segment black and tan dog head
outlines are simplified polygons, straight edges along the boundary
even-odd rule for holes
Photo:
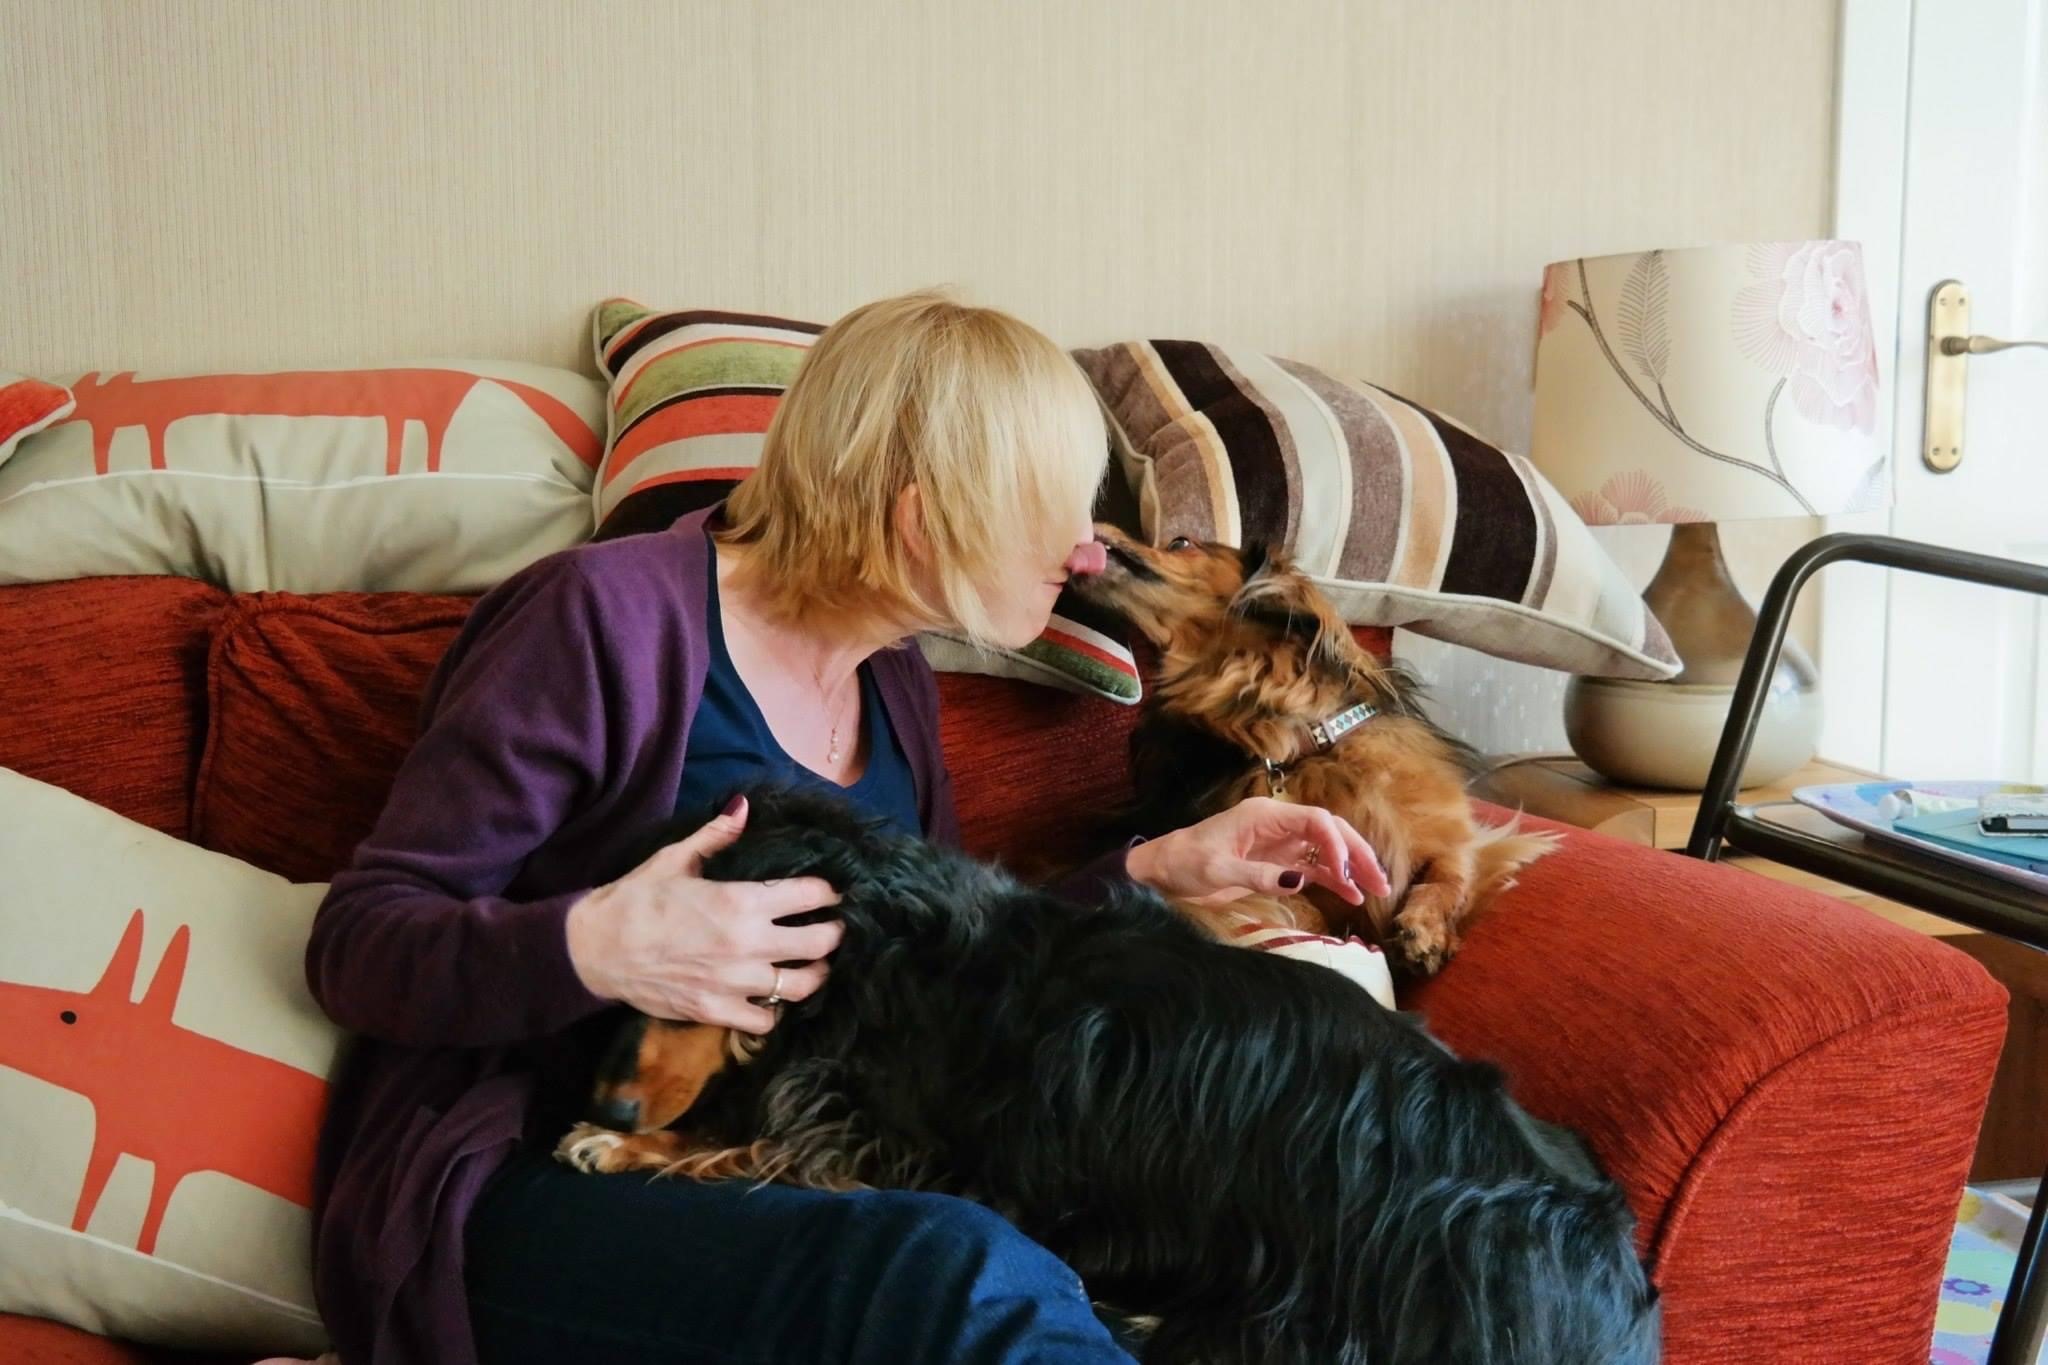
[[[833,963],[854,978],[873,970],[884,954],[954,953],[979,930],[968,887],[997,875],[963,858],[934,858],[919,840],[893,834],[840,799],[796,788],[766,785],[748,791],[748,819],[740,839],[707,858],[702,874],[711,880],[766,881],[809,875],[827,881],[843,898],[836,906],[786,917],[779,922],[793,926],[839,918],[846,931]],[[666,1127],[694,1108],[734,1064],[746,1064],[762,1049],[763,1039],[723,1027],[654,1019],[627,1009],[596,1061],[594,1086],[583,1117],[614,1132],[647,1134]],[[712,818],[708,810],[662,823],[642,841],[627,865],[642,863],[662,847],[686,837]],[[829,985],[805,1002],[780,1007],[788,1014],[813,1015],[823,1010],[835,987]]]
[[[1324,718],[1360,700],[1405,713],[1412,711],[1410,681],[1360,648],[1325,594],[1283,557],[1256,543],[1243,549],[1179,537],[1163,548],[1147,546],[1111,526],[1098,526],[1097,535],[1107,551],[1104,571],[1071,580],[1080,596],[1118,612],[1160,652],[1153,704],[1252,753],[1284,755],[1305,721]]]

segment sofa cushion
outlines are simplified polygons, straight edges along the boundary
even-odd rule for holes
[[[975,855],[1001,861],[1023,876],[1035,878],[1086,859],[1099,850],[1101,821],[1129,798],[1125,741],[1139,710],[1104,700],[1030,687],[1007,679],[959,674],[940,674],[941,739],[966,849]]]
[[[226,607],[230,595],[206,584],[171,577],[113,577],[13,586],[0,592],[0,638],[12,646],[0,650],[0,765],[71,791],[140,823],[176,837],[186,836],[188,800],[202,732],[206,651],[213,626]]]
[[[67,416],[75,405],[70,392],[61,386],[0,370],[0,463],[4,463],[21,441]]]
[[[1137,491],[1145,534],[1154,546],[1182,537],[1282,549],[1325,590],[1348,622],[1398,626],[1510,659],[1576,672],[1640,678],[1667,678],[1680,668],[1667,636],[1632,584],[1565,500],[1525,458],[1499,450],[1456,423],[1380,389],[1243,348],[1157,339],[1075,352],[1075,358],[1102,396],[1121,463]]]
[[[210,724],[193,805],[193,840],[296,880],[325,880],[343,866],[376,819],[396,769],[416,734],[417,709],[425,682],[471,605],[471,599],[404,594],[260,595],[239,598],[217,632],[208,675]],[[1101,821],[1128,796],[1125,740],[1138,712],[1109,702],[981,675],[941,674],[942,738],[967,848],[1033,874],[1089,856],[1101,844]],[[1387,632],[1365,628],[1354,632],[1369,649],[1386,653]]]
[[[2005,1026],[2005,992],[1965,954],[1831,895],[1524,816],[1525,826],[1562,833],[1563,847],[1532,865],[1473,929],[1453,967],[1401,993],[1456,1054],[1500,1065],[1516,1098],[1538,1117],[1570,1124],[1628,1192],[1653,1277],[1663,1293],[1666,1360],[1904,1362],[1927,1359],[1938,1282]],[[1829,1251],[1812,1253],[1817,1228]]]
[[[113,1340],[47,1319],[0,1312],[0,1361],[19,1362],[23,1365],[154,1365],[160,1358],[145,1348]],[[181,1362],[192,1358],[182,1355],[176,1357]]]
[[[192,802],[192,839],[203,845],[296,880],[326,880],[342,867],[375,821],[397,767],[416,736],[419,702],[426,680],[474,603],[472,598],[401,593],[300,595],[268,592],[238,597],[216,631],[207,671],[208,732]]]
[[[294,880],[325,880],[344,865],[375,821],[398,765],[417,733],[417,711],[426,680],[473,603],[468,598],[399,594],[258,594],[238,598],[218,626],[208,669],[209,728],[192,805],[193,840]],[[1136,716],[1134,708],[991,677],[941,674],[944,742],[966,837],[974,851],[1042,867],[1083,849],[1089,822],[1077,818],[1077,796],[1102,797],[1104,809],[1123,793],[1124,737]]]
[[[601,388],[573,371],[509,362],[453,362],[377,368],[173,376],[85,375],[71,384],[76,410],[27,440],[0,469],[0,582],[49,581],[92,574],[165,573],[204,579],[232,589],[481,591],[550,551],[580,542],[592,531],[589,496],[600,446]]]
[[[717,502],[758,464],[764,438],[779,401],[824,325],[778,317],[707,310],[657,311],[621,297],[599,303],[592,316],[592,341],[598,368],[609,382],[609,438],[595,484],[595,521],[620,535],[660,529],[684,515]]]
[[[190,1347],[316,1351],[326,1339],[312,1301],[311,1256],[315,1140],[342,1034],[310,998],[303,969],[304,942],[325,886],[298,885],[145,828],[65,791],[0,768],[0,1009],[0,1225],[0,1310],[41,1314],[112,1335]]]

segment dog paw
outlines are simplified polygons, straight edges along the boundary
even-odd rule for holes
[[[574,1126],[557,1146],[555,1157],[583,1173],[612,1174],[631,1171],[669,1172],[689,1151],[687,1140],[676,1132],[661,1130],[645,1133],[623,1134],[586,1122]]]
[[[584,1173],[599,1174],[615,1173],[628,1168],[625,1158],[626,1135],[588,1123],[577,1123],[556,1147],[555,1155],[558,1160]]]
[[[1455,955],[1462,943],[1454,926],[1454,901],[1446,888],[1422,886],[1411,889],[1403,908],[1394,918],[1391,946],[1397,959],[1414,974],[1425,976],[1437,974]]]

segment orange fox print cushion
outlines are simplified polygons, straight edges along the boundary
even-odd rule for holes
[[[312,1354],[325,1344],[310,1288],[311,1205],[315,1140],[341,1035],[307,995],[301,962],[310,923],[325,887],[294,883],[150,830],[59,789],[2,768],[0,775],[0,1035],[0,1311],[54,1318],[97,1333],[171,1346]]]
[[[512,363],[431,362],[376,368],[169,376],[94,372],[70,383],[75,409],[25,440],[0,469],[0,583],[119,574],[177,574],[235,590],[480,592],[542,555],[586,539],[592,530],[591,489],[603,442],[603,390],[571,371]]]

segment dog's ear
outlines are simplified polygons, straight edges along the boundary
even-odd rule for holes
[[[1268,572],[1273,566],[1273,557],[1269,543],[1263,540],[1255,540],[1242,547],[1240,554],[1243,584],[1249,586]]]
[[[1346,646],[1351,642],[1347,629],[1324,619],[1328,608],[1319,606],[1314,587],[1291,570],[1291,564],[1260,540],[1247,545],[1240,554],[1245,576],[1230,605],[1231,613],[1244,620],[1256,623],[1279,635],[1295,639],[1309,649],[1311,658],[1336,669],[1347,666]]]

